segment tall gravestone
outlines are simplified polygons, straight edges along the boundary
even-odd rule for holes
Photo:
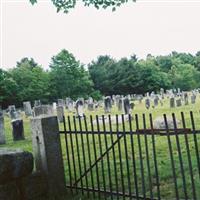
[[[13,140],[15,141],[22,140],[26,139],[24,137],[24,131],[23,120],[21,119],[14,119],[16,120],[12,120],[11,125],[12,123],[12,128],[13,130],[12,129],[13,136]]]
[[[24,110],[26,116],[31,116],[32,114],[31,104],[28,100],[27,102],[23,102],[23,106]]]
[[[189,104],[188,93],[187,92],[182,95],[184,95],[184,99],[185,105],[188,105]]]
[[[159,102],[159,97],[156,95],[154,99],[154,107],[157,107]]]
[[[76,102],[76,107],[75,105],[77,116],[82,117],[84,116],[84,103],[82,99],[78,99]]]
[[[193,94],[192,93],[191,100],[191,104],[195,104],[196,100],[196,96]]]
[[[59,106],[58,104],[57,109],[57,115],[58,121],[62,123],[63,122],[64,112],[64,107],[63,106]]]
[[[151,99],[147,98],[146,97],[145,104],[146,109],[149,109],[150,107],[150,100]]]
[[[126,114],[130,114],[130,102],[128,97],[125,97],[123,102],[124,108],[125,115]]]
[[[176,98],[172,97],[170,99],[170,108],[174,108],[175,106],[175,99]]]
[[[0,145],[3,144],[7,143],[6,142],[5,135],[4,122],[4,118],[2,110],[0,110]]]
[[[109,96],[105,97],[104,102],[104,107],[105,113],[110,113],[111,111],[112,105],[111,98],[112,97]]]

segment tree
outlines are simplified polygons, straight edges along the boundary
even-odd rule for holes
[[[48,85],[49,81],[48,77],[48,73],[43,70],[33,59],[24,58],[19,62],[17,62],[17,66],[9,71],[14,81],[16,82],[17,86],[16,90],[17,96],[17,102],[15,103],[20,103],[24,101],[33,101],[37,99],[40,99],[46,102],[48,99],[49,94],[48,89]]]
[[[55,56],[52,57],[52,60],[50,66],[50,84],[51,98],[54,99],[60,98],[64,98],[68,96],[73,98],[82,97],[86,97],[92,92],[92,88],[93,84],[90,78],[88,73],[80,63],[80,62],[76,60],[74,56],[66,50],[64,48],[62,51]]]
[[[125,3],[130,2],[130,1],[135,2],[136,0],[102,0],[82,0],[85,6],[89,6],[91,5],[98,9],[101,8],[105,9],[111,7],[114,12],[116,9],[116,7],[118,7]],[[57,12],[62,11],[65,13],[68,13],[70,9],[73,9],[76,5],[78,1],[79,0],[51,0],[54,5],[57,9]],[[37,0],[28,0],[33,4],[37,3]]]

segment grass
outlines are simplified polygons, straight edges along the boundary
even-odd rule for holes
[[[97,181],[99,178],[99,185],[103,190],[104,186],[103,177],[105,177],[105,187],[109,188],[111,182],[113,190],[116,190],[118,185],[119,191],[123,191],[123,186],[122,182],[124,181],[124,188],[127,193],[129,187],[134,194],[135,192],[135,186],[133,166],[134,162],[132,148],[134,145],[134,152],[139,195],[143,193],[142,188],[142,176],[144,176],[145,184],[145,194],[149,198],[152,187],[152,192],[155,198],[157,194],[157,186],[153,150],[152,136],[138,136],[136,135],[131,138],[130,133],[127,136],[122,138],[106,156],[92,169],[82,181],[82,185],[86,186],[88,184],[92,188],[92,179],[96,189],[98,186]],[[72,182],[75,180],[75,172],[77,179],[90,165],[90,159],[92,164],[95,160],[95,150],[97,154],[97,158],[112,144],[112,139],[111,135],[104,136],[104,135],[90,135],[74,135],[67,135],[68,140],[69,154]],[[171,162],[168,141],[166,136],[155,136],[155,143],[156,155],[159,177],[161,195],[162,199],[173,199],[175,195],[173,175],[171,167]],[[159,106],[155,109],[145,110],[144,103],[140,104],[137,101],[135,108],[132,113],[137,113],[139,117],[139,123],[141,128],[143,127],[142,114],[145,113],[146,117],[146,125],[148,129],[150,126],[148,116],[151,112],[154,119],[164,114],[171,115],[172,112],[176,114],[176,118],[181,120],[180,112],[185,112],[186,128],[191,128],[190,111],[193,111],[195,121],[196,129],[200,130],[200,117],[199,112],[200,100],[198,97],[196,104],[184,106],[178,108],[170,109],[168,100],[166,99],[163,107]],[[5,124],[7,145],[1,145],[1,147],[20,148],[28,151],[32,151],[30,126],[29,119],[23,116],[26,141],[13,142],[12,137],[12,132],[9,118],[5,117]],[[193,200],[192,186],[191,182],[188,158],[188,153],[184,135],[178,136],[181,152],[181,157],[183,161],[184,173],[188,198]],[[177,139],[175,136],[171,136],[172,152],[175,163],[175,171],[177,179],[178,190],[180,198],[185,199],[183,179],[181,172],[180,161],[180,157],[177,146]],[[198,174],[198,168],[193,135],[188,135],[189,151],[191,158],[192,167],[197,199],[200,199],[200,178]],[[62,134],[61,139],[66,176],[66,180],[69,186],[70,181],[69,172],[69,167],[66,156],[66,149],[65,136]],[[90,112],[86,111],[87,122],[87,128],[91,130],[91,125],[89,122],[89,115],[95,116],[104,114],[103,108],[99,108],[98,111]],[[115,106],[112,111],[112,115],[119,114]],[[132,124],[133,130],[135,130],[135,119],[133,119]],[[128,132],[129,129],[129,125],[126,121],[125,128]],[[111,130],[115,131],[117,127],[114,123]],[[197,139],[199,149],[200,136],[198,134]],[[116,134],[112,136],[114,141],[118,138]],[[75,161],[73,163],[72,148],[74,152]],[[142,163],[144,174],[141,174],[141,161]],[[81,129],[78,122],[76,119],[77,129]],[[106,124],[105,129],[110,130],[109,124]],[[86,128],[82,120],[82,129],[85,130]],[[86,195],[85,198],[89,198],[93,199],[95,197]],[[72,116],[73,114],[66,111],[66,115]],[[71,120],[72,131],[75,128]],[[100,130],[104,130],[104,126],[100,125]],[[63,124],[60,124],[60,129],[63,130]],[[148,172],[149,167],[151,172],[150,178]],[[122,125],[119,125],[119,130],[123,129]],[[116,162],[114,162],[113,151],[115,155]],[[93,138],[95,141],[95,149],[94,148]],[[131,139],[133,139],[133,145],[131,145]],[[119,154],[119,147],[121,150],[121,154]],[[97,126],[95,125],[94,129],[97,130]],[[127,169],[127,159],[129,167]],[[74,171],[73,164],[75,164],[75,169]],[[149,158],[147,158],[147,149]],[[115,178],[117,174],[117,183]],[[86,157],[85,162],[84,161],[84,156]],[[104,170],[101,169],[103,165]],[[109,169],[111,176],[109,176]],[[122,175],[121,172],[121,166],[122,168]],[[79,163],[78,155],[80,159]]]

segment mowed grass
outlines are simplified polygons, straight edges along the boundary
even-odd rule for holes
[[[166,136],[162,136],[156,135],[153,140],[152,136],[136,135],[127,134],[126,136],[121,138],[119,141],[89,172],[78,182],[78,186],[101,188],[101,189],[110,188],[114,191],[135,193],[138,186],[138,192],[141,196],[145,193],[146,197],[150,197],[152,192],[154,197],[157,197],[158,187],[157,179],[159,183],[160,194],[163,199],[175,199],[175,187],[168,141]],[[65,134],[61,135],[61,140],[67,185],[76,181],[95,161],[98,158],[112,145],[112,140],[116,141],[119,136],[115,132],[113,135],[109,134],[105,135],[79,134],[66,134],[69,159],[66,153],[66,145]],[[178,192],[180,198],[185,200],[187,195],[189,199],[193,199],[194,191],[192,190],[191,173],[188,159],[188,155],[191,157],[192,171],[195,188],[196,199],[200,199],[200,179],[198,169],[196,150],[193,134],[186,136],[183,134],[178,137],[180,145],[181,152],[178,151],[177,144],[177,139],[175,136],[170,136],[172,148],[172,153],[175,165],[175,170]],[[187,128],[192,128],[190,116],[190,111],[193,112],[196,129],[200,130],[200,116],[199,112],[200,102],[199,96],[195,105],[189,105],[171,109],[169,107],[169,100],[166,99],[163,106],[159,106],[153,109],[146,110],[144,103],[134,102],[136,105],[132,112],[133,116],[131,123],[133,132],[136,128],[135,114],[138,114],[139,124],[139,129],[144,127],[142,115],[144,113],[146,117],[146,127],[150,129],[149,116],[151,112],[153,119],[164,114],[168,116],[175,113],[177,119],[181,121],[181,112],[184,112],[185,119]],[[12,137],[12,131],[9,118],[5,116],[5,124],[7,145],[1,145],[1,147],[21,148],[28,151],[32,151],[32,144],[30,126],[30,119],[23,116],[26,141],[13,142]],[[112,128],[113,133],[117,130],[123,130],[121,123],[118,127],[113,123],[111,127],[106,122],[105,127],[101,124],[97,127],[95,120],[95,116],[104,114],[103,108],[100,108],[96,111],[85,111],[87,123],[81,120],[81,126],[82,130],[92,130],[89,114],[93,116],[94,126],[94,130],[108,131]],[[69,129],[67,116],[70,116],[71,128],[74,131],[73,114],[65,111],[66,117],[66,123],[67,129]],[[155,145],[156,159],[159,179],[156,178],[154,149],[153,146],[155,140]],[[128,133],[130,129],[130,125],[126,120],[124,128]],[[94,199],[93,195],[84,192],[86,199]],[[77,131],[80,130],[79,119],[75,119]],[[198,148],[200,149],[200,134],[196,136]],[[181,171],[180,158],[182,159],[184,172],[183,177]],[[115,106],[111,115],[120,114]],[[135,181],[134,174],[136,172],[137,185]],[[63,130],[63,124],[60,124],[60,130]],[[187,149],[186,138],[188,141],[189,146]],[[186,190],[186,194],[184,193],[184,185]],[[185,186],[182,180],[185,179]],[[179,127],[182,127],[182,123],[180,123]],[[71,172],[69,174],[69,166]]]

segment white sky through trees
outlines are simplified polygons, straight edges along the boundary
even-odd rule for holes
[[[61,49],[65,48],[75,55],[75,57],[83,63],[87,64],[101,55],[110,55],[114,58],[118,59],[135,54],[140,58],[144,58],[147,54],[158,55],[164,55],[168,54],[172,51],[195,53],[200,50],[200,0],[184,0],[139,0],[135,3],[125,4],[112,13],[111,9],[106,10],[83,7],[80,3],[76,8],[71,10],[69,14],[57,13],[50,0],[39,0],[39,3],[33,6],[26,0],[1,0],[1,5],[0,13],[1,19],[1,42],[0,67],[7,68],[15,67],[17,61],[24,57],[33,57],[36,62],[47,68],[52,56],[57,54]]]

